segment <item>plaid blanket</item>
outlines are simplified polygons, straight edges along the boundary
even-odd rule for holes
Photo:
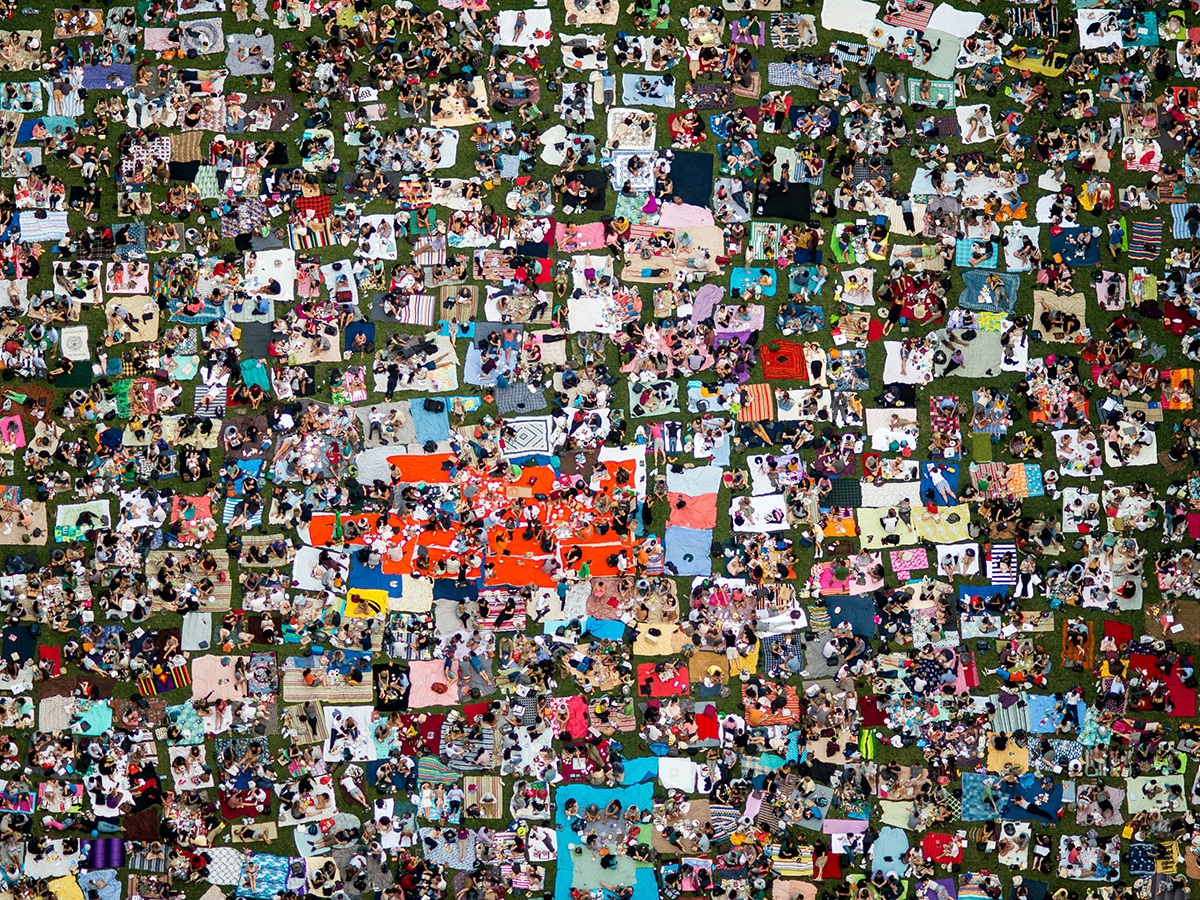
[[[938,137],[942,138],[947,137],[955,137],[961,135],[961,128],[956,115],[945,115],[934,118]]]
[[[732,104],[732,93],[727,85],[719,84],[698,84],[693,86],[689,96],[694,98],[693,107],[698,110],[713,109],[728,109]]]
[[[862,182],[869,180],[876,176],[870,170],[869,166],[862,164],[855,164],[853,168],[852,184],[856,185]],[[892,166],[885,164],[882,168],[882,175],[890,183],[892,175]]]
[[[807,80],[796,65],[788,63],[768,63],[768,82],[775,86],[807,86]]]
[[[517,415],[535,412],[545,409],[546,405],[545,394],[539,389],[531,391],[529,385],[523,384],[516,384],[503,388],[497,388],[494,392],[495,401],[500,412],[505,415]]]
[[[798,655],[803,667],[803,644],[795,632],[785,635],[773,635],[762,638],[761,642],[765,652],[765,670],[768,676],[785,677],[790,673],[785,666],[786,660],[793,655]]]
[[[861,482],[856,478],[847,478],[843,477],[831,479],[832,489],[823,501],[831,506],[852,509],[862,506],[862,491]]]

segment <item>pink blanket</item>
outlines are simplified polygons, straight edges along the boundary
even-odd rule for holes
[[[409,674],[411,685],[408,703],[409,709],[419,709],[437,706],[458,705],[458,693],[455,685],[446,681],[443,662],[439,660],[413,661],[409,663]],[[433,689],[434,685],[443,685],[448,689],[441,693]]]
[[[711,211],[702,207],[686,204],[677,204],[671,203],[661,206],[658,225],[661,227],[677,229],[681,228],[713,226],[715,222]]]
[[[554,236],[555,244],[558,250],[566,252],[576,252],[595,249],[600,249],[604,248],[605,226],[598,222],[590,223],[580,226],[572,237],[568,238],[566,232],[566,224],[560,222],[555,225]]]

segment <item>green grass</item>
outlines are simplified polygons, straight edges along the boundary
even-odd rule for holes
[[[1161,493],[1172,477],[1158,466],[1126,472],[1108,472],[1108,476],[1121,483],[1144,481]],[[41,28],[47,44],[52,40],[52,13],[47,6],[35,15],[23,15],[8,22],[10,28]],[[437,174],[468,178],[474,174],[473,155],[468,129],[464,129],[457,164],[452,170],[444,170]],[[906,147],[892,152],[891,162],[900,179],[900,186],[908,186],[917,164]],[[1168,346],[1173,352],[1161,365],[1165,368],[1169,363],[1182,363],[1175,339],[1164,335],[1159,322],[1143,322],[1143,327],[1152,339]],[[877,392],[880,383],[878,377],[883,367],[883,349],[877,342],[867,348],[869,367],[874,376],[869,397]],[[1057,665],[1050,676],[1049,691],[1061,691],[1079,682],[1080,676]],[[766,78],[767,65],[771,62],[782,60],[785,53],[767,45],[755,51],[765,90],[769,89]],[[1109,176],[1118,189],[1129,183],[1144,184],[1148,179],[1147,175],[1125,172],[1117,159]],[[597,26],[575,29],[592,33],[605,30],[612,41],[618,31],[634,31],[631,7],[622,10],[617,28],[603,29]],[[1088,323],[1094,333],[1101,333],[1115,315],[1097,309],[1094,303],[1089,302]],[[1032,206],[1038,195],[1036,181],[1043,168],[1030,158],[1027,168],[1031,183],[1023,190],[1023,198]],[[257,134],[248,136],[258,139],[273,137],[289,140],[291,161],[299,163],[294,139],[298,138],[305,112],[298,107],[301,117],[290,134],[274,135]],[[899,752],[883,746],[880,753],[880,759],[897,758],[906,764],[921,760],[921,751],[913,747]],[[964,869],[973,870],[983,868],[996,869],[995,859],[984,857],[969,845]],[[760,347],[780,336],[773,325],[775,305],[784,298],[781,293],[768,306],[767,325],[761,334]],[[1028,316],[1032,311],[1032,277],[1026,276],[1023,280],[1017,312]],[[1058,504],[1044,499],[1026,501],[1025,510],[1027,515],[1035,516],[1058,511]],[[122,221],[114,218],[115,192],[111,183],[106,185],[101,210],[101,221]],[[689,11],[682,3],[673,4],[668,31],[682,40],[686,37],[678,19]],[[306,36],[295,31],[277,32],[272,24],[262,23],[276,34],[277,42],[290,40],[298,46],[309,35],[322,33],[319,27],[311,28]],[[294,856],[295,850],[289,830],[283,830],[278,841],[264,850]],[[972,102],[990,102],[998,114],[1016,105],[1002,96],[994,98],[974,94],[967,99]],[[351,256],[349,249],[336,245],[309,254],[324,261]],[[60,162],[47,159],[49,167],[70,185],[79,183],[77,170],[67,170]],[[251,31],[258,23],[250,22],[239,24],[231,14],[223,15],[226,34]],[[938,392],[967,392],[973,385],[962,379],[953,379],[935,386]],[[643,755],[646,751],[637,735],[626,735],[620,739],[628,755]],[[50,286],[50,255],[43,257],[43,272],[37,281],[29,286],[31,293]],[[102,314],[96,311],[85,314],[85,320],[92,328],[93,341],[103,333],[104,324]],[[242,78],[231,76],[226,83],[226,90],[254,93],[257,88]],[[813,562],[810,552],[801,550],[796,568],[797,576],[803,580]],[[660,147],[667,143],[667,110],[656,109]],[[983,13],[1004,15],[1007,5],[988,0],[973,8]],[[319,366],[320,382],[319,399],[329,400],[329,366]],[[1152,554],[1160,548],[1159,537],[1156,533],[1142,533],[1138,541]],[[344,168],[351,168],[354,157],[354,148],[347,148],[338,135],[338,152]],[[498,185],[488,194],[487,201],[502,210],[507,185]],[[276,74],[281,89],[286,89],[288,71],[282,65],[288,54],[280,50]],[[344,103],[334,103],[331,109],[335,134],[339,129],[343,114],[350,106]],[[666,518],[665,504],[656,504],[653,529],[661,534]],[[763,150],[772,149],[787,142],[780,136],[762,135],[759,142]],[[388,211],[391,205],[383,201],[363,203],[360,199],[359,206],[367,213]],[[880,56],[876,63],[883,71],[894,66],[906,75],[912,71],[905,65]],[[929,436],[928,413],[923,396],[917,410],[921,420],[923,439]],[[602,114],[598,111],[598,121],[589,124],[588,130],[601,144],[604,139]],[[608,366],[614,370],[622,363],[612,342],[608,342],[606,352]],[[1032,348],[1032,356],[1064,352],[1064,347],[1035,344]],[[533,173],[534,178],[548,180],[555,170],[538,160]],[[1167,413],[1160,435],[1169,434],[1172,425],[1182,420],[1184,413]],[[215,68],[223,63],[221,56],[209,56],[186,64]],[[382,345],[388,334],[395,330],[417,331],[379,323],[377,344]],[[542,50],[542,60],[552,68],[558,63],[558,49],[553,47]],[[1126,613],[1120,619],[1133,625],[1136,633],[1142,629],[1142,613]],[[176,616],[157,616],[148,623],[151,628],[177,624]],[[822,300],[828,314],[840,312],[831,300],[832,284],[826,287]],[[1058,635],[1042,636],[1042,641],[1057,661]],[[1033,134],[1041,118],[1036,112],[1027,115],[1024,128],[1027,134]],[[815,92],[793,88],[792,93],[802,103],[815,102]],[[723,516],[713,539],[721,541],[730,535],[727,518]],[[510,0],[494,1],[492,15],[500,8],[521,8],[524,4]],[[1100,621],[1103,617],[1093,610],[1071,610],[1071,615],[1081,615],[1093,621]],[[735,694],[719,704],[722,711],[734,710],[740,706]],[[1011,387],[1019,376],[1006,374],[994,381],[1002,388]],[[1128,272],[1130,263],[1123,259],[1115,265],[1106,258],[1103,263],[1104,267]],[[650,295],[643,289],[644,321],[652,319]],[[552,93],[544,93],[540,106],[549,112],[558,95]],[[127,696],[133,692],[134,685],[126,682],[116,684],[117,696]],[[109,131],[109,144],[115,149],[122,127],[114,124]],[[1059,827],[1060,831],[1076,831],[1073,814],[1069,814]],[[628,413],[625,391],[617,389],[614,402]],[[821,29],[817,52],[827,45],[834,36]],[[1087,270],[1077,274],[1076,286],[1087,292]],[[47,629],[42,632],[43,642],[61,641],[61,636]],[[793,11],[813,11],[819,14],[820,6],[816,4],[804,5],[798,4]],[[745,453],[736,453],[731,464],[735,468],[745,466]],[[559,693],[573,693],[573,685],[564,679],[560,679]],[[951,298],[956,297],[961,285],[960,274],[955,272]],[[273,753],[281,750],[284,742],[277,735],[270,740]],[[156,186],[151,189],[156,202],[165,197],[165,188]],[[494,413],[494,409],[486,404],[481,412],[471,417],[470,421],[477,421],[485,414]],[[723,489],[719,506],[726,509],[733,501]],[[72,213],[72,228],[81,228],[85,223],[77,213]],[[1068,169],[1071,183],[1077,187],[1085,179]],[[1058,46],[1061,51],[1074,52],[1076,38],[1067,44]],[[715,146],[711,135],[701,149],[713,153]],[[181,702],[185,693],[178,692],[167,697],[168,702]],[[233,250],[232,241],[221,241],[220,252]],[[187,888],[188,896],[197,896],[201,891],[199,885]],[[17,73],[6,76],[16,80],[32,77],[29,73]],[[994,688],[994,680],[985,677],[982,690]],[[1057,92],[1063,89],[1062,81],[1053,81],[1050,88]],[[1153,583],[1147,593],[1148,601],[1158,595]],[[17,465],[17,482],[25,476],[19,459]],[[1005,459],[1004,447],[996,447],[996,459]],[[81,42],[74,40],[65,42],[72,50],[77,50]],[[681,579],[680,597],[687,598],[688,590]],[[674,68],[677,78],[685,78],[683,66]],[[1098,393],[1093,395],[1092,417],[1094,422],[1095,402],[1101,398]],[[556,8],[556,29],[561,23],[561,10]],[[583,222],[585,218],[578,216],[564,216],[568,220]],[[364,74],[364,67],[360,62],[355,71],[356,76]],[[1085,213],[1081,217],[1083,224],[1090,224],[1092,220]],[[1062,4],[1062,15],[1069,15],[1069,4]],[[994,659],[980,659],[981,665],[994,664]],[[832,189],[831,176],[827,176],[824,187]],[[179,481],[169,483],[176,489],[185,489]],[[185,395],[184,409],[191,395],[190,385]],[[544,127],[558,121],[552,114],[551,121],[540,123]],[[1052,887],[1059,886],[1058,878],[1050,876]],[[214,459],[214,472],[219,466],[219,452]],[[458,348],[460,355],[465,352],[465,345],[460,341]],[[859,691],[868,692],[871,686],[863,683]],[[496,119],[518,118],[496,113]],[[736,105],[745,106],[751,102],[738,99]],[[1102,106],[1102,115],[1116,107]],[[1075,126],[1073,121],[1059,122],[1067,127]],[[835,222],[849,217],[840,212]],[[950,140],[952,150],[958,150],[957,142]],[[577,350],[572,342],[570,352],[577,356]],[[1066,558],[1073,558],[1078,555],[1069,550]],[[1082,891],[1082,885],[1068,885],[1074,889]],[[1160,271],[1160,265],[1151,265],[1152,271]],[[707,373],[701,380],[709,381],[713,377]],[[851,35],[836,35],[842,38],[854,40]],[[992,148],[988,145],[981,148],[987,154]],[[924,329],[913,328],[912,334],[920,333]],[[1103,224],[1104,219],[1094,219],[1097,224]],[[1089,683],[1088,690],[1090,699],[1093,691]],[[966,2],[957,5],[971,9]],[[1102,833],[1109,834],[1113,829],[1104,829]],[[917,239],[903,238],[906,243]],[[883,268],[876,266],[881,277]],[[1169,228],[1169,212],[1165,216]],[[1042,607],[1041,600],[1033,606]],[[837,280],[835,272],[830,281]],[[99,92],[92,92],[93,100]],[[396,123],[392,120],[384,126]],[[974,583],[983,583],[981,578]],[[238,574],[235,566],[234,577]]]

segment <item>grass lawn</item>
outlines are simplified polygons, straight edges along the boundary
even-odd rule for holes
[[[220,14],[226,35],[251,32],[258,26],[275,35],[277,48],[289,40],[298,48],[307,37],[323,33],[317,24],[305,34],[276,28],[274,22],[238,22],[231,13]],[[1118,483],[1146,482],[1161,498],[1173,476],[1159,466],[1126,470],[1106,470],[1104,477]],[[923,443],[931,432],[926,396],[933,394],[966,394],[976,385],[969,379],[951,377],[921,392],[917,406]],[[1056,662],[1045,689],[1050,692],[1063,692],[1080,682],[1081,676],[1057,664],[1060,639],[1058,631],[1037,637]],[[6,24],[9,29],[39,29],[46,44],[53,40],[53,7],[40,5],[26,14],[25,10]],[[1163,368],[1189,365],[1181,352],[1179,339],[1164,333],[1161,321],[1144,320],[1140,324],[1151,340],[1166,345],[1169,354],[1158,365]],[[352,170],[357,150],[342,141],[341,126],[345,114],[356,106],[338,100],[329,107],[341,170]],[[437,174],[465,179],[475,175],[475,154],[468,127],[459,130],[462,136],[456,165]],[[868,407],[882,386],[885,350],[877,340],[866,347],[871,386],[862,399]],[[900,189],[907,189],[919,164],[907,146],[894,149],[889,159]],[[299,118],[286,133],[247,135],[260,140],[271,137],[288,143],[290,163],[299,162],[298,145],[306,114],[296,97]],[[1059,103],[1051,102],[1044,117],[1035,110],[1026,114],[1021,132],[1033,137],[1043,119],[1052,119],[1064,129],[1076,128],[1079,122],[1056,114]],[[636,32],[632,5],[622,9],[616,27],[590,26],[574,30],[591,34],[606,33],[611,48],[619,34]],[[861,41],[862,37],[820,29],[821,3],[790,6],[792,12],[813,12],[817,17],[820,38],[813,52],[823,52],[834,39]],[[990,103],[998,128],[1002,117],[1019,105],[1001,92],[993,97],[977,91],[959,102]],[[1029,178],[1021,194],[1031,209],[1042,192],[1036,185],[1045,168],[1030,155],[1021,171]],[[1126,171],[1118,157],[1108,177],[1119,191],[1127,184],[1146,185],[1151,179],[1149,173]],[[652,32],[657,36],[673,34],[684,44],[688,38],[680,20],[689,10],[681,5],[672,7],[668,20]],[[764,90],[768,89],[766,75],[768,64],[785,60],[786,52],[769,45],[753,49]],[[116,217],[116,194],[111,179],[102,179],[104,194],[99,209],[100,223],[127,221]],[[761,349],[782,336],[775,325],[775,307],[786,298],[781,291],[768,306],[766,323],[757,340]],[[1104,311],[1089,299],[1086,325],[1098,336],[1119,313]],[[894,759],[911,764],[923,759],[923,751],[918,747],[891,748],[881,741],[880,759]],[[1035,517],[1047,513],[1061,514],[1060,502],[1038,497],[1024,502],[1024,515]],[[63,160],[47,157],[47,167],[70,187],[82,184],[78,169],[69,168]],[[1024,274],[1015,313],[1033,316],[1033,275]],[[353,257],[354,246],[338,244],[306,252],[324,262]],[[984,856],[972,845],[967,848],[964,870],[997,869],[994,855]],[[294,54],[280,49],[275,72],[280,91],[286,91]],[[1011,5],[988,0],[973,6],[965,1],[957,5],[988,15],[999,15],[1003,22]],[[845,313],[849,309],[831,298],[833,283],[839,280],[835,270],[821,298],[827,317]],[[41,275],[29,285],[29,294],[51,287],[52,254],[43,255]],[[92,343],[104,333],[105,323],[101,309],[87,309],[82,320],[90,326]],[[1166,449],[1166,438],[1187,412],[1167,412],[1159,431],[1159,449]],[[559,95],[544,86],[540,107],[549,114],[549,120],[538,123],[543,129],[559,121],[552,108]],[[285,829],[277,841],[263,849],[282,855],[296,855],[290,829]],[[215,68],[224,64],[223,55],[217,54],[184,61],[176,60],[169,65]],[[875,63],[882,73],[894,68],[905,76],[916,73],[908,64],[880,54]],[[1162,548],[1160,533],[1152,531],[1136,534],[1137,542],[1152,556]],[[1050,345],[1034,341],[1030,356],[1041,356],[1051,353],[1078,353],[1078,348],[1067,345]],[[225,92],[240,91],[253,95],[259,87],[243,77],[231,75],[225,82]],[[318,399],[329,401],[331,364],[318,365]],[[626,756],[641,756],[648,752],[638,735],[625,735],[621,740]],[[814,562],[811,550],[801,549],[796,567],[797,581],[803,583]],[[649,107],[657,116],[660,148],[667,145],[669,109]],[[791,143],[785,136],[760,133],[760,150],[776,150]],[[1021,377],[1018,373],[1003,373],[988,382],[1000,391],[1009,391]],[[502,211],[506,193],[510,186],[506,183],[491,188],[485,201]],[[376,343],[382,347],[388,334],[396,330],[416,333],[423,329],[379,323]],[[526,5],[508,0],[493,0],[491,11],[482,15],[484,19],[495,16],[503,9],[524,9]],[[667,504],[657,503],[650,530],[661,534],[666,522]],[[605,140],[603,115],[597,106],[597,120],[588,124],[588,130],[601,146]],[[1136,635],[1144,630],[1143,611],[1122,613],[1119,618],[1133,627]],[[1165,244],[1169,249],[1170,214],[1165,205],[1158,210],[1140,215],[1131,214],[1129,219],[1164,217],[1168,234]],[[611,340],[605,349],[608,368],[616,372],[624,361]],[[558,44],[542,50],[542,63],[551,71],[560,61]],[[731,536],[729,515],[720,515],[713,541],[721,542]],[[392,203],[381,200],[358,204],[363,213],[387,212],[393,209]],[[549,181],[557,170],[538,159],[530,177]],[[731,696],[718,703],[722,712],[740,711],[740,695],[735,686]],[[1114,263],[1105,253],[1102,267],[1129,274],[1132,265],[1126,257]],[[949,294],[951,310],[962,287],[962,269],[952,269],[953,287]],[[562,5],[552,2],[556,33],[570,33],[572,29],[564,25]],[[1075,289],[1090,295],[1090,268],[1076,273]],[[598,219],[597,213],[560,214],[556,218],[581,224]],[[799,104],[816,103],[815,91],[793,88],[790,92]],[[993,143],[974,148],[962,148],[956,138],[950,138],[951,155],[962,149],[980,149],[990,157],[998,151]],[[123,127],[115,122],[108,131],[108,143],[115,155]],[[643,322],[654,320],[650,295],[642,286]],[[178,616],[156,616],[145,627],[178,625]],[[1106,617],[1097,611],[1074,609],[1069,614],[1100,622]],[[1078,30],[1056,49],[1071,55],[1078,45]],[[6,73],[6,80],[23,81],[37,78],[40,73],[23,71]],[[834,223],[858,218],[840,210],[835,218],[819,223],[830,232]],[[1081,831],[1070,812],[1057,828],[1061,832]],[[1108,218],[1081,213],[1080,224],[1104,226]],[[900,327],[891,337],[922,335],[928,328]],[[42,643],[63,642],[67,638],[47,628],[41,634]],[[495,406],[487,403],[467,421],[478,422],[486,415],[495,415]],[[735,500],[723,487],[717,509],[731,510]],[[735,449],[730,468],[745,468],[747,452]],[[1087,177],[1067,167],[1068,180],[1078,190]],[[615,392],[616,402],[629,414],[625,387],[620,384]],[[165,198],[166,186],[154,185],[149,189],[156,204]],[[71,212],[71,228],[80,230],[87,224],[77,210]],[[690,579],[680,579],[680,594],[685,614]],[[130,696],[136,688],[129,682],[117,684],[117,696]],[[1058,3],[1058,15],[1066,19],[1074,14],[1073,4]],[[403,122],[393,117],[379,126],[383,129],[405,127],[411,120]],[[23,463],[18,455],[13,483],[21,484],[24,478]],[[1097,405],[1105,396],[1098,388],[1091,395],[1093,424]],[[995,666],[995,653],[979,656],[980,668]],[[560,678],[559,693],[576,693],[576,685]],[[1088,676],[1082,676],[1089,701],[1095,698],[1095,687]],[[1067,89],[1062,79],[1050,79],[1050,89],[1057,94]],[[151,66],[159,64],[156,54],[142,52],[138,58]],[[181,408],[188,409],[195,384],[187,384]],[[993,446],[995,460],[1007,460],[1005,444]],[[184,889],[189,897],[199,896],[205,885],[189,885]],[[1157,599],[1157,588],[1150,574],[1147,603]],[[95,100],[107,92],[92,90],[87,101],[90,116]],[[716,143],[710,134],[699,151],[713,153]],[[994,691],[995,679],[984,675],[981,691]],[[284,748],[284,740],[273,735],[270,747],[277,753]],[[678,82],[686,79],[686,67],[680,63],[673,71]],[[885,266],[875,262],[877,286],[883,282]],[[395,112],[394,94],[387,91],[381,99]],[[1119,109],[1115,104],[1100,104],[1102,117]],[[234,250],[232,239],[221,240],[220,253]],[[81,40],[66,40],[65,45],[73,52],[79,52]],[[364,63],[359,63],[352,74],[367,80]],[[835,186],[835,177],[827,173],[823,186],[832,191]],[[168,703],[182,702],[184,692],[167,695]],[[1162,259],[1149,265],[1152,273],[1163,273]],[[911,129],[918,117],[910,108],[905,113]],[[449,73],[417,73],[425,81]],[[1167,92],[1167,85],[1156,81],[1154,95]],[[827,331],[817,337],[828,348],[832,345]],[[1072,560],[1080,555],[1068,545],[1065,559]],[[219,451],[214,454],[213,471],[218,471],[221,461]],[[457,347],[461,359],[466,353],[466,342],[460,340]],[[713,382],[713,372],[701,373],[700,381]],[[753,101],[736,98],[739,107],[754,106]],[[1074,883],[1065,885],[1083,894],[1085,887]],[[1052,890],[1061,884],[1057,878],[1048,876]],[[166,483],[177,489],[185,488],[179,480]],[[572,341],[570,354],[578,360],[578,350]],[[20,391],[20,381],[9,381],[8,386]],[[1049,452],[1043,465],[1051,467],[1054,461]],[[401,248],[401,262],[408,260],[407,248]],[[1022,606],[1044,608],[1040,600]],[[859,692],[868,693],[872,686],[862,683]],[[900,238],[903,243],[917,243],[919,238]],[[969,453],[962,463],[970,461],[970,440],[964,443]],[[1005,69],[1005,76],[1010,82],[1015,70]],[[610,189],[608,212],[612,211],[613,193]],[[108,351],[115,356],[122,347],[118,345]],[[527,71],[522,64],[513,68],[522,74]],[[200,219],[193,216],[186,224],[198,224]],[[494,119],[517,118],[496,113]],[[205,148],[212,134],[204,134]],[[3,190],[13,192],[11,181]],[[760,370],[756,369],[754,380],[760,380]],[[984,577],[970,583],[985,584]],[[39,820],[34,830],[44,830]],[[1105,835],[1117,829],[1101,829]],[[1194,765],[1189,767],[1189,779],[1194,772]],[[221,535],[215,545],[223,546]],[[235,607],[239,600],[235,586]],[[728,284],[722,276],[717,283]],[[761,21],[770,18],[759,13]],[[1023,427],[1019,421],[1012,430]],[[46,547],[39,552],[46,558]],[[373,392],[371,401],[379,399]],[[82,143],[96,142],[85,138]]]

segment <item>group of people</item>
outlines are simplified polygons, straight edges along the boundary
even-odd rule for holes
[[[720,3],[310,0],[115,0],[111,5],[0,10],[0,612],[0,893],[15,898],[337,900],[549,900],[1182,900],[1200,874],[1196,645],[1200,637],[1200,420],[1193,411],[1200,346],[1200,110],[1194,4],[1019,2],[1003,7],[917,0],[724,0]]]

